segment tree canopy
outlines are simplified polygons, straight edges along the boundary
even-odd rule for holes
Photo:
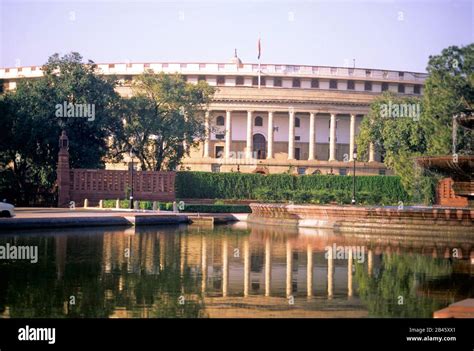
[[[474,44],[460,48],[453,46],[443,50],[440,55],[430,56],[427,69],[429,75],[426,81],[423,97],[401,97],[392,93],[384,93],[372,103],[368,114],[361,124],[357,142],[359,153],[366,160],[370,142],[374,143],[376,149],[382,156],[383,161],[388,168],[394,170],[397,175],[401,176],[403,185],[414,201],[427,202],[431,200],[428,195],[433,187],[433,179],[422,178],[423,170],[416,165],[415,158],[422,155],[444,155],[452,153],[452,126],[453,116],[469,108],[474,103]],[[472,131],[460,128],[458,138],[458,152],[472,155],[473,149]],[[415,115],[387,114],[387,105],[391,108],[402,106],[404,107],[417,106]]]
[[[204,118],[204,110],[214,94],[214,89],[205,82],[200,81],[196,84],[187,83],[181,75],[167,75],[163,73],[157,74],[150,70],[136,78],[133,86],[134,96],[128,100],[123,101],[123,119],[124,125],[123,132],[117,136],[119,157],[132,150],[140,162],[141,170],[173,170],[179,165],[182,158],[189,153],[190,149],[202,141],[205,135]]]
[[[96,65],[91,61],[83,64],[82,57],[76,52],[61,57],[57,54],[52,55],[42,68],[44,75],[39,78],[19,81],[16,90],[6,92],[0,96],[0,121],[3,127],[0,142],[0,191],[2,196],[19,204],[29,204],[33,201],[39,202],[38,196],[47,202],[52,202],[54,197],[53,185],[56,178],[56,168],[58,148],[58,139],[62,129],[66,131],[70,139],[70,161],[73,168],[104,168],[104,157],[107,152],[107,138],[115,134],[121,125],[114,115],[120,96],[114,91],[115,80],[98,74]],[[83,104],[94,105],[94,119],[56,116],[57,106],[65,104]]]

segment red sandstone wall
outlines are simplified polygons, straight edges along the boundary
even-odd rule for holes
[[[131,171],[113,170],[77,169],[72,169],[70,172],[70,200],[75,201],[77,206],[82,206],[85,198],[89,199],[89,205],[97,205],[100,199],[126,199],[126,193],[127,189],[131,184]],[[134,200],[153,201],[171,201],[175,200],[175,172],[151,171],[135,171],[133,175]]]
[[[467,207],[468,203],[467,198],[463,197],[455,196],[454,192],[452,189],[453,180],[450,178],[445,178],[438,182],[437,191],[437,204],[444,206],[463,207]]]

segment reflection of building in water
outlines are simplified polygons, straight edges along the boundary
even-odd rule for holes
[[[160,276],[167,272],[166,279],[175,279],[178,283],[176,293],[201,303],[206,315],[212,316],[271,317],[299,316],[303,317],[362,316],[367,314],[357,295],[357,283],[354,277],[356,265],[360,265],[369,276],[378,276],[384,258],[405,251],[421,252],[432,256],[442,257],[448,252],[453,248],[416,246],[406,248],[393,241],[384,243],[378,239],[376,244],[356,238],[334,237],[276,233],[260,227],[253,227],[249,230],[212,232],[201,228],[188,227],[187,229],[143,232],[132,235],[105,233],[104,238],[102,267],[105,274],[118,273],[120,278],[115,282],[122,285],[122,289],[111,288],[111,293],[122,293],[130,275]],[[348,250],[349,256],[341,259],[330,250],[326,253],[325,248],[334,244],[342,246],[362,245],[365,251],[363,262],[359,262],[355,252]],[[115,309],[114,316],[147,316],[153,308],[153,299],[148,303],[135,304],[144,310],[138,314],[129,315],[125,306],[118,305],[121,309]],[[133,289],[128,289],[127,301],[135,301],[137,297]],[[170,291],[157,289],[152,295],[174,293]],[[472,242],[469,247],[464,247],[462,252],[471,252]],[[294,305],[289,304],[290,298],[294,298]],[[155,300],[162,299],[162,296],[156,296]]]

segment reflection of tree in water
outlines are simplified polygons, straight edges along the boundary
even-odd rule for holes
[[[440,301],[421,294],[416,290],[421,286],[434,279],[439,279],[448,276],[453,272],[449,261],[419,255],[413,256],[407,254],[397,255],[383,255],[379,274],[370,276],[363,264],[356,263],[356,271],[355,278],[358,284],[359,296],[368,307],[369,315],[376,317],[430,318],[435,310],[442,308],[454,301]],[[399,296],[403,297],[403,304],[399,304]]]
[[[139,273],[127,273],[126,269],[122,269],[121,272],[114,272],[114,276],[112,282],[107,282],[106,286],[111,285],[110,288],[117,285],[115,281],[123,277],[123,285],[120,291],[115,289],[115,305],[125,308],[132,313],[126,317],[145,317],[142,308],[146,310],[146,317],[157,318],[193,318],[202,317],[202,299],[199,291],[197,287],[199,282],[191,274],[187,268],[181,278],[179,266],[174,265],[170,265],[161,270],[159,274],[147,274],[143,271]]]
[[[174,259],[157,274],[147,274],[142,266],[138,272],[130,273],[125,265],[105,275],[102,270],[102,254],[103,236],[83,236],[79,237],[68,237],[68,252],[63,274],[59,275],[57,258],[54,254],[55,237],[30,238],[22,245],[39,245],[40,261],[34,265],[26,261],[0,261],[0,314],[9,306],[9,316],[15,318],[33,318],[46,317],[51,318],[74,317],[108,318],[117,310],[127,310],[127,317],[165,317],[199,317],[202,309],[197,280],[186,267],[181,277],[179,262],[179,246],[175,245],[166,249],[175,251],[169,254]],[[71,296],[75,296],[75,305],[67,306]],[[180,305],[179,296],[184,296],[186,302]]]

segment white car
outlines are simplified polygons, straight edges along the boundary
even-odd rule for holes
[[[14,209],[14,205],[4,202],[0,202],[0,217],[14,217],[15,215]]]

